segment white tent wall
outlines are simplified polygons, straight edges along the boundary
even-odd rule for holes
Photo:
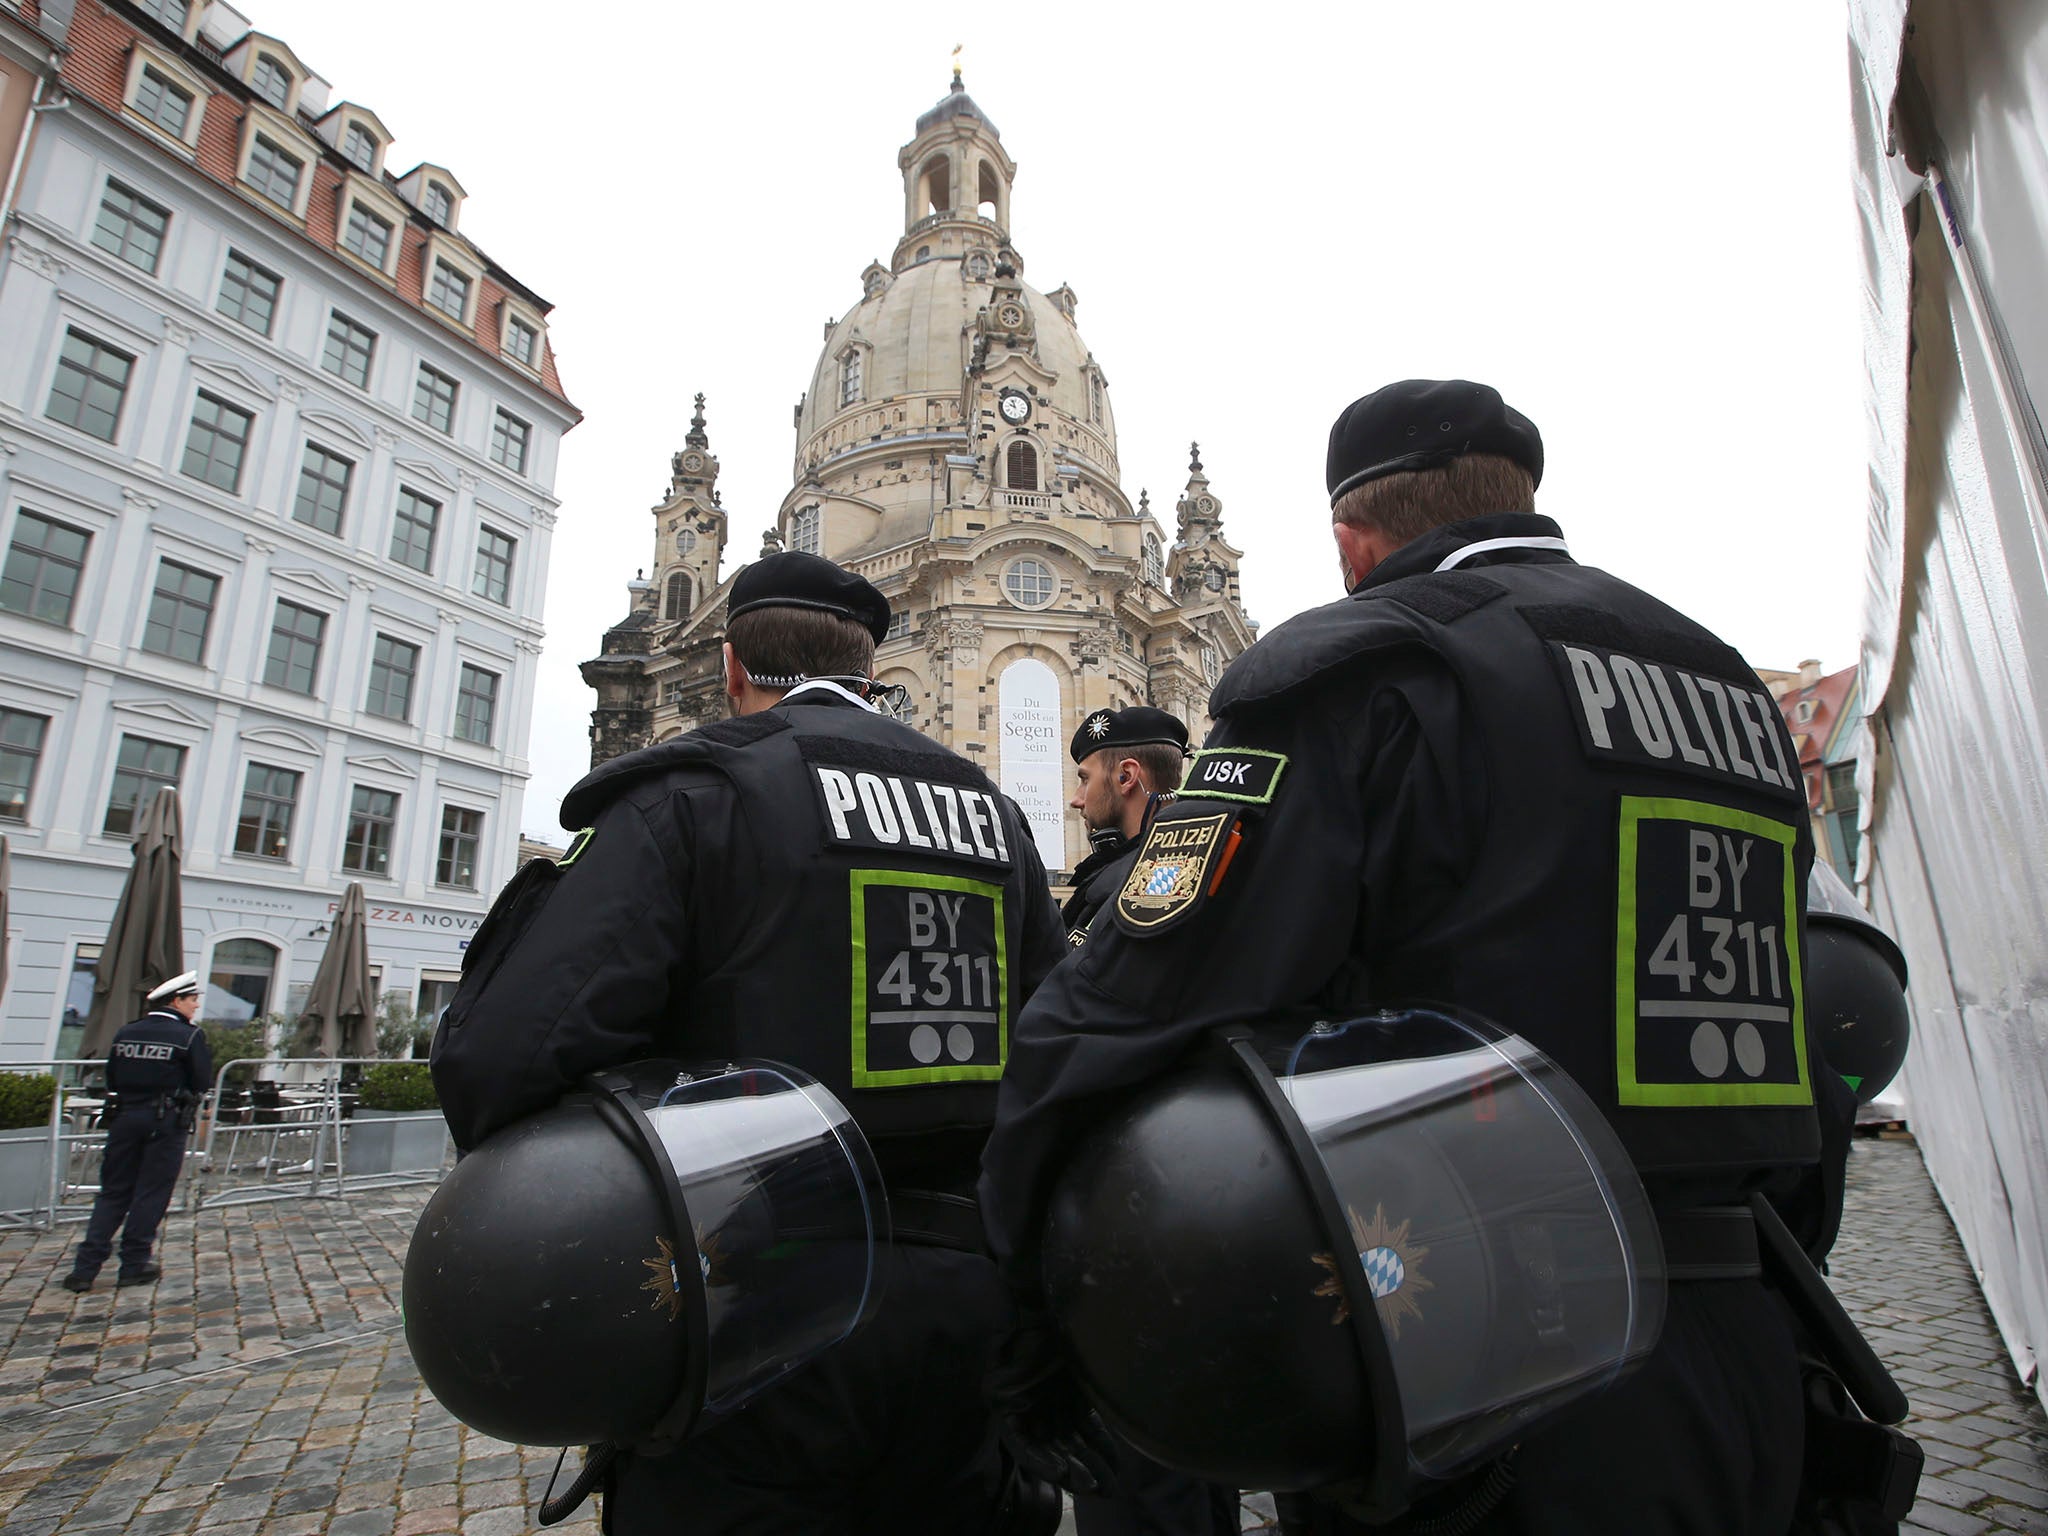
[[[1860,674],[1867,736],[1859,760],[1865,823],[1859,879],[1876,914],[1897,934],[1910,960],[1915,1038],[1904,1076],[1914,1129],[2021,1377],[2043,1394],[2038,1358],[2048,1347],[2048,736],[2048,485],[2037,403],[2048,382],[2048,14],[2037,0],[1929,0],[1908,9],[1896,0],[1851,0],[1849,41],[1856,84],[1857,205],[1864,235],[1866,400],[1871,454],[1868,600]]]

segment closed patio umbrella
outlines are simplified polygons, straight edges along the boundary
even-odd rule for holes
[[[365,892],[360,882],[351,882],[345,890],[301,1015],[302,1023],[319,1022],[318,1053],[325,1056],[376,1056],[376,1002],[370,980]]]
[[[104,1056],[116,1030],[145,1012],[147,993],[184,970],[180,866],[182,853],[181,815],[176,790],[162,788],[142,811],[134,841],[134,859],[96,968],[92,999],[79,1052],[86,1057]]]

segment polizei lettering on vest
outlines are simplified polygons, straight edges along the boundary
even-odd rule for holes
[[[1719,781],[1738,780],[1785,794],[1802,794],[1800,777],[1790,761],[1769,692],[1676,666],[1591,645],[1555,644],[1586,747],[1591,754],[1666,767]]]
[[[927,850],[984,864],[1008,867],[1010,860],[1001,809],[992,793],[914,777],[814,764],[812,770],[818,788],[827,843],[863,848]]]

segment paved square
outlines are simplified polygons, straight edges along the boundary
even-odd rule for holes
[[[144,1536],[199,1531],[237,1536],[505,1536],[530,1529],[555,1455],[500,1444],[454,1423],[424,1392],[404,1348],[397,1310],[401,1258],[426,1192],[414,1188],[360,1193],[351,1199],[274,1202],[175,1215],[165,1224],[160,1285],[117,1292],[105,1274],[97,1291],[77,1298],[57,1286],[81,1229],[0,1234],[0,1525],[11,1536],[124,1532]],[[1953,1232],[1909,1140],[1857,1143],[1848,1219],[1835,1261],[1835,1285],[1913,1397],[1930,1467],[1909,1529],[1963,1536],[1984,1532],[2048,1533],[2048,1422],[2014,1378]],[[1270,1501],[1247,1499],[1245,1529],[1267,1529]],[[587,1536],[597,1528],[589,1507],[561,1530]]]

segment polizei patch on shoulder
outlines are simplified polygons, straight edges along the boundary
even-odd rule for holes
[[[1226,811],[1204,815],[1164,817],[1154,822],[1115,904],[1115,919],[1121,929],[1135,937],[1161,933],[1189,917],[1203,902],[1238,812]]]

